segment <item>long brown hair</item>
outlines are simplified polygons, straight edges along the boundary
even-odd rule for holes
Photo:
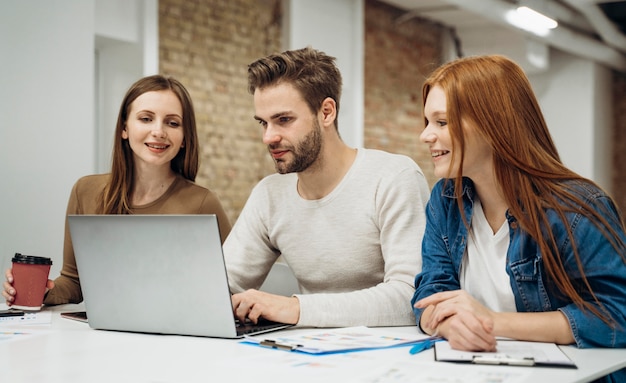
[[[102,195],[101,214],[130,214],[130,194],[134,185],[134,165],[133,154],[128,141],[122,138],[122,133],[125,128],[132,102],[141,95],[147,92],[169,90],[177,96],[181,103],[183,113],[182,120],[184,139],[184,145],[170,164],[173,171],[194,182],[199,166],[198,139],[196,127],[195,114],[191,98],[184,86],[178,80],[160,75],[152,75],[138,80],[129,88],[122,101],[117,121],[113,145],[111,178],[109,183],[105,188]]]
[[[582,290],[592,296],[600,308],[602,307],[585,276],[576,241],[566,219],[565,212],[577,212],[589,218],[603,233],[606,238],[626,262],[626,246],[617,232],[602,215],[594,210],[566,180],[574,180],[600,187],[590,180],[582,177],[564,166],[561,161],[529,81],[521,68],[508,58],[498,55],[490,55],[462,58],[445,64],[432,73],[425,83],[423,89],[424,104],[430,90],[435,86],[440,86],[446,95],[447,123],[452,139],[452,163],[458,152],[460,165],[457,174],[447,174],[455,183],[455,192],[459,206],[462,212],[462,173],[465,142],[463,124],[469,124],[493,149],[494,174],[512,215],[516,218],[522,230],[528,233],[538,245],[542,255],[547,275],[551,282],[570,299],[579,306],[588,309],[609,324],[610,316],[584,299],[577,285],[570,279],[560,256],[554,235],[551,231],[546,209],[553,209],[564,224],[583,282]],[[624,222],[618,211],[618,225],[624,229]]]

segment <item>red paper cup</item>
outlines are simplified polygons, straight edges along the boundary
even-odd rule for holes
[[[52,263],[50,258],[26,255],[15,253],[12,262],[13,286],[16,292],[15,298],[11,306],[12,307],[25,310],[40,310],[42,306],[49,274]]]

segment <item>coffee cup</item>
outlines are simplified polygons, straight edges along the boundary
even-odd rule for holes
[[[15,255],[12,259],[13,286],[16,292],[15,298],[11,306],[12,307],[24,310],[40,310],[42,306],[47,284],[49,273],[52,263],[50,258],[15,253]]]

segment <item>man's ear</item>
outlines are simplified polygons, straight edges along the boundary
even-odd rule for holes
[[[337,115],[336,103],[334,99],[328,97],[323,100],[321,107],[321,111],[323,115],[323,122],[325,126],[334,125]]]

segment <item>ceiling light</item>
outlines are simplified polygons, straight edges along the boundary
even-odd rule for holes
[[[526,6],[521,6],[515,10],[511,10],[506,13],[506,18],[509,23],[519,28],[523,29],[541,36],[545,36],[549,34],[550,30],[556,28],[559,24],[554,20]]]

